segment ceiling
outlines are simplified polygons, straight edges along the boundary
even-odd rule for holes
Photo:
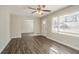
[[[54,12],[60,9],[67,7],[69,5],[46,5],[46,9],[51,10],[51,12],[44,12],[44,14],[42,15],[40,15],[36,13],[32,14],[32,12],[33,10],[26,8],[29,6],[35,8],[38,6],[36,5],[9,5],[8,7],[10,8],[11,12],[11,14],[24,16],[33,17],[42,17]]]

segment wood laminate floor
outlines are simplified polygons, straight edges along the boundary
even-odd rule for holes
[[[21,39],[17,38],[18,39],[12,39],[10,42],[2,52],[2,54],[78,54],[79,52],[79,51],[77,51],[73,49],[63,45],[51,40],[46,38],[42,36],[33,36],[29,34],[27,35],[22,35],[22,38]]]

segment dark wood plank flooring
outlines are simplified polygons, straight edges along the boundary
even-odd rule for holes
[[[27,35],[23,35],[21,39],[17,38],[18,39],[12,39],[5,49],[2,51],[2,54],[78,54],[79,52],[79,51],[77,51],[73,49],[63,45],[51,40],[46,38],[42,36],[35,36]]]

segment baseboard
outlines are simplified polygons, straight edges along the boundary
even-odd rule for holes
[[[32,35],[37,36],[42,35],[39,33],[36,33]]]
[[[60,44],[64,46],[66,46],[77,51],[79,51],[79,48],[76,48],[66,44],[58,41],[52,39],[46,36],[43,37],[46,37],[48,39],[55,41],[55,42]]]
[[[21,38],[21,36],[14,36],[16,37],[11,37],[11,39],[14,38]]]

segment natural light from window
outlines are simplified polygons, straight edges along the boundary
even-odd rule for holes
[[[52,32],[57,33],[63,33],[75,35],[79,35],[79,13],[75,13],[71,14],[62,16],[54,17],[52,20]]]

